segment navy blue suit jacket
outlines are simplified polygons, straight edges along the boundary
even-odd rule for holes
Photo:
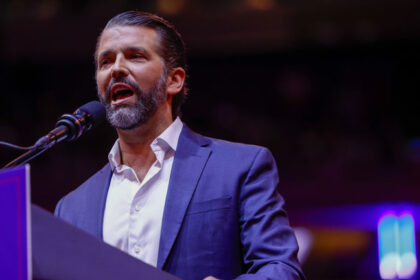
[[[201,279],[210,275],[223,279],[304,279],[296,257],[298,248],[295,237],[283,208],[284,201],[278,192],[278,176],[276,164],[270,152],[266,148],[234,143],[208,138],[195,134],[184,125],[179,140],[173,164],[163,217],[157,267],[184,279]],[[108,163],[104,168],[94,175],[78,188],[66,196],[58,203],[55,214],[70,223],[102,239],[103,217],[107,193],[112,173]]]

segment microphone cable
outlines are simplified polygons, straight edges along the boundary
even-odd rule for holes
[[[4,146],[17,150],[30,150],[36,147],[34,146],[36,145],[31,146],[27,146],[27,147],[17,145],[3,141],[0,141],[0,146]]]

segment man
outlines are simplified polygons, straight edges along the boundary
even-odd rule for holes
[[[97,87],[100,101],[105,105],[109,122],[117,129],[118,138],[109,155],[109,164],[58,203],[56,210],[56,215],[93,235],[143,261],[185,279],[212,279],[216,278],[224,279],[304,279],[296,258],[297,244],[283,208],[283,200],[277,192],[278,178],[275,162],[267,149],[255,146],[239,144],[203,137],[192,132],[178,119],[179,108],[185,96],[186,63],[184,43],[176,30],[166,21],[154,15],[133,11],[120,14],[110,20],[99,37],[95,54]]]

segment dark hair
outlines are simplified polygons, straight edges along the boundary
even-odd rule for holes
[[[180,67],[187,71],[185,44],[180,35],[173,25],[164,19],[156,15],[150,13],[135,11],[127,11],[117,15],[110,19],[99,37],[98,44],[103,32],[107,29],[117,26],[142,26],[154,29],[158,33],[157,51],[164,61],[167,74],[176,67]],[[179,93],[173,96],[172,105],[172,115],[174,119],[180,112],[180,108],[186,97],[188,90],[185,84]]]

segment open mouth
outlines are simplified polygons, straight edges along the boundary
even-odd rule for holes
[[[134,94],[133,93],[131,90],[127,89],[120,89],[122,90],[115,91],[113,95],[112,96],[112,100],[115,101],[126,98]]]
[[[111,99],[112,103],[119,103],[128,98],[134,95],[134,91],[130,86],[126,84],[118,83],[119,84],[114,84],[111,89]]]

